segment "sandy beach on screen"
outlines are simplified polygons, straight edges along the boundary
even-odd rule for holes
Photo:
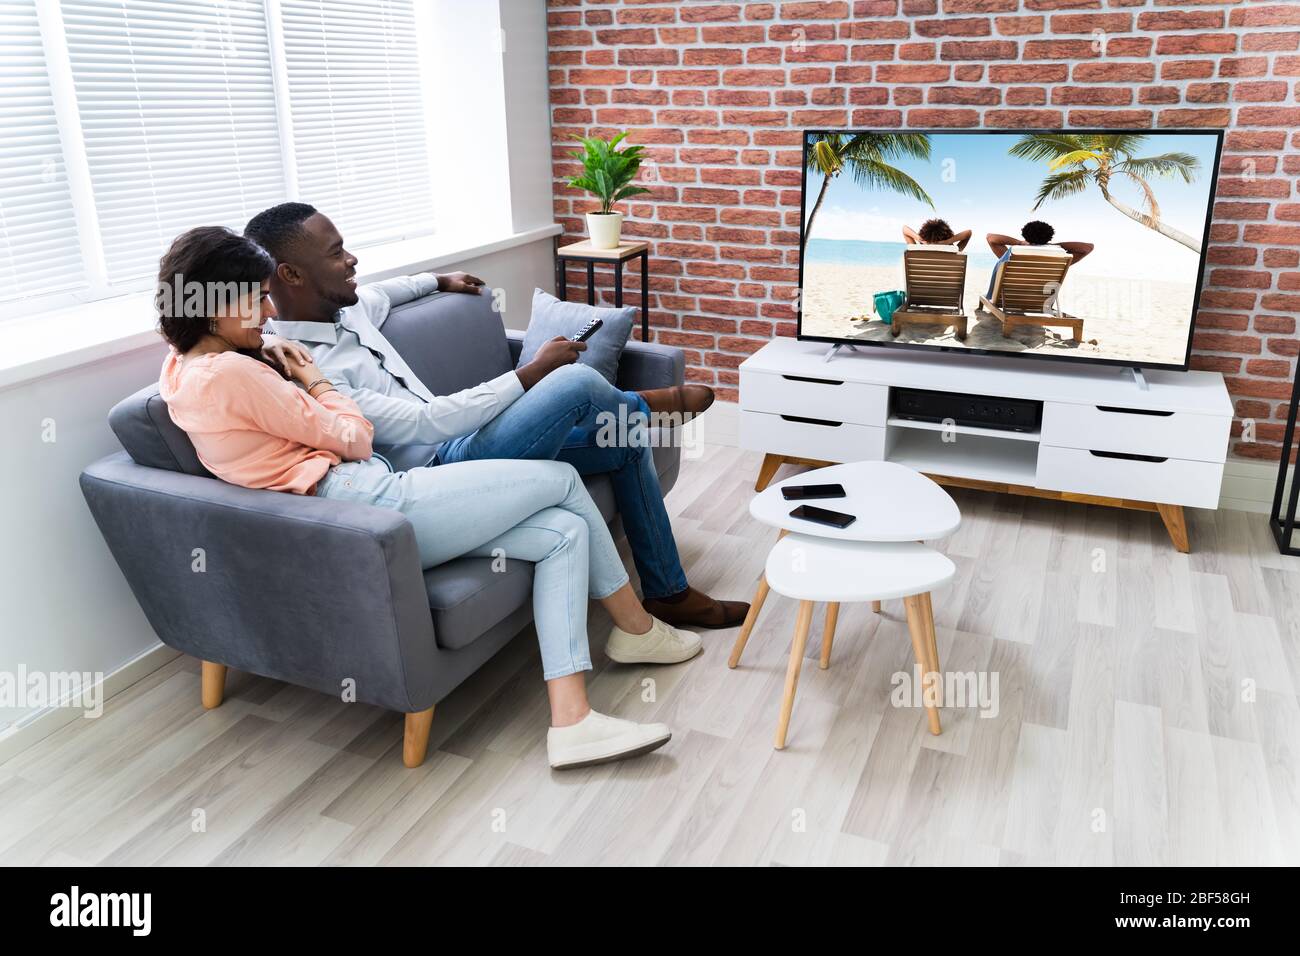
[[[1074,344],[1069,328],[1015,327],[1011,337],[1004,337],[997,319],[979,310],[979,296],[987,292],[990,269],[972,266],[967,273],[965,303],[969,326],[966,341],[957,340],[952,329],[908,323],[896,338],[874,312],[874,293],[904,289],[901,267],[808,263],[804,264],[802,334],[827,338],[889,341],[1017,352],[1048,353],[1132,362],[1137,365],[1183,365],[1195,289],[1193,284],[1141,279],[1103,277],[1071,272],[1063,285],[1059,302],[1066,313],[1084,319],[1083,342]]]

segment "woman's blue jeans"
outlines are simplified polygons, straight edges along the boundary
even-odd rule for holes
[[[316,495],[335,500],[347,500],[397,510],[412,522],[423,568],[433,567],[462,555],[534,562],[533,606],[545,678],[549,680],[592,668],[587,638],[587,601],[609,596],[629,581],[605,522],[572,465],[552,460],[478,461],[393,472],[381,458],[335,465],[317,485]]]

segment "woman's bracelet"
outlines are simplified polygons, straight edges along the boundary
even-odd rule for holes
[[[321,378],[312,382],[305,387],[309,394],[313,388],[314,388],[321,384],[329,384],[329,380],[326,378]]]

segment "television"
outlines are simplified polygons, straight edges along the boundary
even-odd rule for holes
[[[1223,132],[1190,130],[923,131],[827,129],[804,131],[797,333],[799,340],[1184,370],[1188,367],[1195,311],[1201,288]]]

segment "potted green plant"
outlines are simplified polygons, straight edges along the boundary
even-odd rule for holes
[[[581,140],[584,150],[570,154],[583,162],[583,174],[567,179],[570,186],[586,190],[600,201],[600,211],[585,214],[592,247],[600,249],[614,249],[619,247],[623,214],[612,210],[612,205],[629,197],[650,192],[646,188],[631,184],[641,165],[642,146],[636,145],[618,149],[618,144],[628,135],[624,131],[608,141],[598,138],[586,137]]]

